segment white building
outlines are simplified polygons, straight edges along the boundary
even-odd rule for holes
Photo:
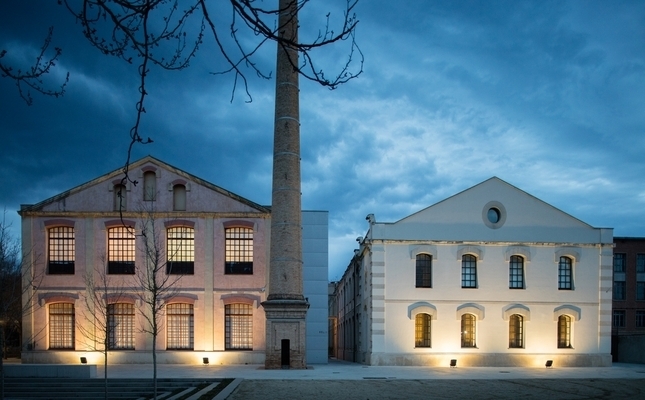
[[[414,365],[447,366],[456,359],[458,366],[544,366],[549,359],[557,366],[610,366],[612,256],[613,230],[593,227],[497,178],[492,178],[456,195],[393,223],[377,222],[372,214],[368,215],[369,227],[365,238],[358,238],[360,245],[336,291],[338,331],[337,357],[373,365]]]

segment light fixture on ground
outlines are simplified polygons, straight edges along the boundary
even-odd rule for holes
[[[457,363],[457,360],[455,359],[451,359],[450,362],[450,367],[456,367]]]
[[[81,364],[87,364],[87,358],[85,357],[80,357],[80,360]]]
[[[207,357],[203,357],[203,364],[205,365],[209,365],[209,358]]]
[[[547,360],[545,364],[546,369],[547,368],[551,368],[553,364],[553,360]]]

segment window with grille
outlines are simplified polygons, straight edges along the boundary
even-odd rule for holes
[[[193,304],[177,303],[167,305],[166,309],[167,319],[167,350],[192,350],[194,347],[194,309]]]
[[[75,242],[74,227],[60,226],[62,227],[53,227],[48,230],[48,270],[49,274],[74,274],[75,264]]]
[[[75,346],[75,313],[74,304],[70,303],[55,303],[49,305],[49,349],[58,349],[73,350]]]
[[[636,318],[635,325],[637,328],[645,328],[645,310],[636,310],[636,315],[635,313]]]
[[[644,273],[645,271],[645,254],[637,254],[636,259],[636,272],[639,273]]]
[[[626,260],[626,254],[624,253],[615,253],[613,262],[614,272],[625,272]]]
[[[476,267],[477,260],[475,256],[471,255],[462,255],[462,288],[477,288],[477,265]]]
[[[116,184],[113,188],[114,199],[113,200],[113,207],[114,211],[122,211],[126,210],[126,187],[121,184]]]
[[[432,288],[432,256],[427,254],[418,254],[416,257],[416,287],[428,288]]]
[[[463,314],[461,317],[461,348],[467,348],[476,347],[475,335],[476,333],[476,317],[471,314]]]
[[[558,348],[571,348],[571,317],[567,315],[562,315],[558,317]]]
[[[516,314],[512,314],[509,319],[509,348],[524,348],[523,337],[523,316]]]
[[[194,229],[187,227],[176,227],[167,229],[167,245],[168,259],[166,269],[167,274],[186,274],[190,275],[194,274]]]
[[[625,327],[625,310],[614,310],[613,312],[612,325],[614,328],[618,328]]]
[[[225,274],[253,274],[253,231],[251,228],[237,227],[227,228],[225,234]]]
[[[252,306],[248,304],[230,304],[225,306],[225,350],[252,350],[253,346],[253,319]]]
[[[135,274],[135,248],[136,250],[134,230],[130,227],[122,226],[108,229],[108,274]]]
[[[123,350],[134,349],[134,329],[135,313],[133,304],[125,303],[114,303],[108,305],[108,349],[113,350]]]
[[[415,318],[415,347],[431,347],[431,315],[423,313],[418,313]]]
[[[626,292],[626,282],[624,281],[614,281],[613,284],[613,299],[616,300],[625,300]]]
[[[524,259],[520,256],[515,255],[510,257],[509,266],[509,288],[514,289],[524,289]]]
[[[568,257],[560,257],[559,261],[558,272],[558,289],[563,290],[569,290],[573,289],[572,268],[572,260]]]

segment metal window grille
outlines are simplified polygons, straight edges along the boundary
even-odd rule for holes
[[[573,285],[572,284],[572,262],[570,258],[566,257],[560,257],[559,261],[558,274],[558,288],[561,290],[571,290]]]
[[[225,234],[225,274],[253,274],[253,231],[251,228],[237,227],[227,228]]]
[[[613,327],[617,328],[624,327],[625,325],[625,310],[614,310],[613,312],[612,325]]]
[[[415,318],[415,347],[431,347],[431,316],[427,314],[423,313],[418,313]]]
[[[111,350],[117,350],[134,349],[134,322],[135,318],[134,305],[127,303],[115,303],[108,305],[108,348]]]
[[[416,256],[416,287],[426,287],[428,288],[432,287],[432,256],[427,254],[420,254]]]
[[[624,253],[615,253],[613,262],[614,272],[625,272],[625,268],[626,254]]]
[[[571,318],[566,315],[561,315],[558,319],[558,348],[571,348]]]
[[[472,255],[463,255],[462,258],[462,288],[477,288],[477,282],[476,257]]]
[[[524,259],[519,256],[511,256],[509,264],[509,288],[514,289],[524,289]]]
[[[253,315],[251,305],[245,304],[230,304],[225,306],[225,350],[252,350],[253,332]]]
[[[636,259],[636,271],[637,273],[641,273],[645,272],[645,254],[637,254]]]
[[[616,300],[625,300],[626,290],[626,282],[624,281],[614,281],[613,284],[613,299]]]
[[[75,314],[74,305],[71,303],[55,303],[49,305],[49,349],[74,349],[75,343]]]
[[[135,255],[136,243],[133,228],[121,226],[109,229],[108,232],[108,274],[135,274]]]
[[[523,339],[523,316],[515,314],[510,316],[509,323],[509,348],[524,348]]]
[[[172,350],[192,350],[194,347],[194,308],[192,304],[178,303],[174,304],[170,304],[166,307],[167,319],[167,349]]]
[[[75,252],[75,243],[74,228],[62,226],[60,227],[53,227],[49,229],[48,245],[49,253],[48,268],[50,274],[74,274]]]
[[[476,319],[474,315],[470,314],[464,314],[461,318],[461,347],[467,348],[468,347],[476,347],[475,336],[476,323]]]
[[[176,227],[167,229],[167,249],[168,253],[167,270],[167,274],[194,274],[194,229],[187,227]]]
[[[638,328],[645,328],[645,310],[637,310],[636,313],[636,317],[635,326]]]

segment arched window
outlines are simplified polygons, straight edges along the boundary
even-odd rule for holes
[[[232,227],[225,230],[225,274],[253,274],[253,229],[244,227]]]
[[[108,349],[113,350],[125,350],[134,349],[134,332],[135,316],[134,305],[130,303],[114,303],[108,305]]]
[[[194,347],[194,308],[192,304],[180,303],[174,303],[166,305],[167,323],[167,349],[172,350],[192,350]]]
[[[135,235],[132,227],[121,226],[108,229],[108,274],[135,274]]]
[[[186,189],[185,185],[179,184],[173,186],[173,211],[186,211]]]
[[[54,303],[49,305],[49,349],[58,349],[73,350],[75,346],[75,311],[74,304],[70,303]]]
[[[427,314],[423,313],[418,313],[415,318],[415,347],[431,347],[431,316]]]
[[[476,347],[476,317],[471,314],[463,314],[461,317],[461,348],[469,348]]]
[[[524,348],[523,337],[523,324],[524,320],[522,316],[518,314],[512,314],[509,319],[509,348]]]
[[[190,275],[194,274],[194,229],[189,227],[172,227],[167,229],[167,264],[166,269],[167,274],[186,274]]]
[[[466,254],[462,256],[462,288],[477,288],[477,259],[474,255]]]
[[[567,315],[560,315],[558,318],[558,348],[571,348],[571,317]]]
[[[113,188],[113,211],[126,211],[126,187],[121,184],[116,184]]]
[[[509,266],[509,288],[514,289],[524,289],[524,259],[520,256],[514,255],[510,257]]]
[[[74,274],[75,270],[75,241],[74,228],[70,226],[59,226],[48,229],[48,274]]]
[[[253,350],[253,313],[251,304],[236,303],[225,305],[225,350]]]
[[[152,201],[156,200],[156,174],[152,171],[145,171],[144,174],[144,188],[143,186],[144,191],[143,196],[144,201]]]
[[[558,271],[558,289],[563,290],[573,290],[572,262],[571,258],[562,256],[559,260]]]
[[[428,288],[432,288],[432,256],[428,254],[418,254],[416,257],[416,287]]]

